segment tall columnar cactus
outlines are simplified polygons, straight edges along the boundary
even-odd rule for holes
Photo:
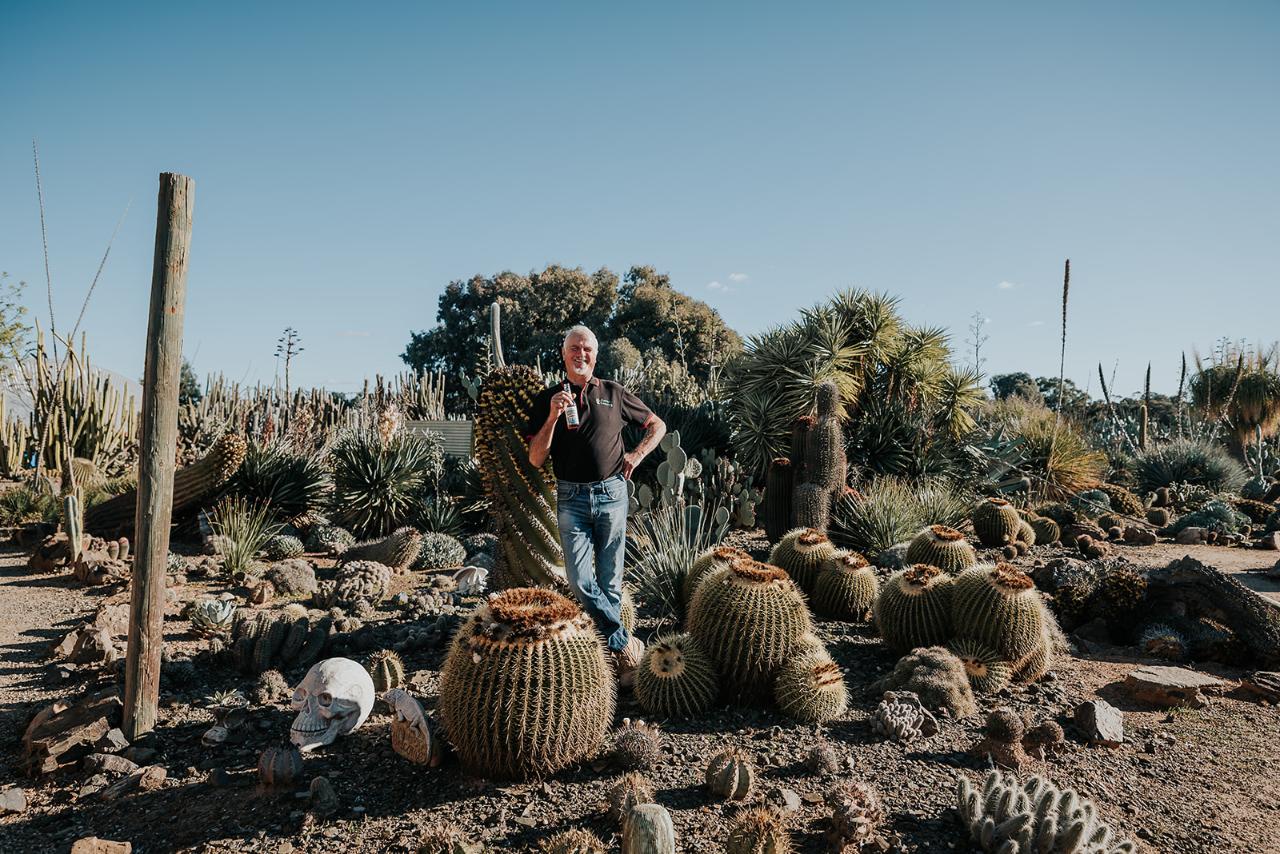
[[[862,555],[856,552],[842,550],[837,552],[824,562],[818,574],[811,601],[814,610],[820,615],[834,619],[856,621],[865,620],[873,607],[879,590],[878,580],[873,569]]]
[[[831,507],[843,493],[847,478],[847,464],[844,447],[844,438],[840,418],[841,402],[837,384],[829,380],[818,387],[816,407],[816,417],[805,433],[802,449],[793,448],[793,463],[798,452],[802,452],[803,466],[793,499],[793,524],[800,527],[810,527],[825,531],[829,522]]]
[[[955,581],[953,596],[952,621],[958,635],[986,643],[1007,661],[1021,663],[1039,648],[1048,619],[1043,603],[1030,577],[1012,565],[1001,563],[994,566],[979,566],[962,573]]]
[[[564,587],[563,560],[556,514],[554,475],[549,461],[539,468],[531,464],[524,435],[527,412],[533,399],[543,388],[538,372],[524,365],[496,368],[486,376],[480,395],[475,423],[475,453],[499,538],[494,584],[498,587],[519,587],[525,585]]]
[[[1013,663],[1005,659],[991,646],[983,642],[967,638],[955,638],[948,642],[947,646],[960,660],[964,665],[970,684],[974,690],[980,693],[993,694],[1008,685],[1013,676],[1014,668]]]
[[[766,535],[770,541],[776,542],[790,529],[794,488],[794,473],[791,461],[783,456],[772,460],[767,471],[763,501],[763,519]]]
[[[811,631],[812,621],[802,594],[785,571],[777,567],[746,560],[738,560],[706,578],[698,588],[689,609],[688,629],[715,661],[729,689],[743,699],[758,699],[767,696],[778,668],[790,657],[799,639]]]
[[[730,546],[718,545],[706,549],[697,556],[685,576],[682,586],[683,603],[686,609],[693,598],[694,593],[702,580],[717,570],[725,568],[734,560],[749,559],[749,555],[742,549]]]
[[[711,707],[718,694],[718,682],[714,662],[697,641],[690,634],[669,634],[658,638],[648,647],[637,670],[634,689],[637,700],[646,711],[655,716],[671,718],[687,718],[701,714]]]
[[[821,654],[807,654],[791,659],[779,669],[774,686],[774,698],[780,710],[791,718],[804,723],[823,723],[839,717],[848,709],[848,692],[840,668],[824,650]]]
[[[441,674],[439,711],[444,728],[465,766],[481,774],[505,779],[547,775],[598,751],[614,715],[614,678],[601,640],[590,618],[565,596],[546,589],[518,588],[491,595],[458,630]]]
[[[203,459],[175,470],[173,488],[173,514],[175,518],[197,509],[204,500],[209,498],[237,472],[247,453],[246,441],[236,434],[226,434],[218,439]],[[84,515],[85,530],[91,533],[105,535],[131,531],[135,523],[137,496],[136,489],[132,489],[90,508]]]
[[[357,544],[346,549],[341,556],[342,563],[357,560],[368,560],[378,562],[391,568],[393,572],[400,573],[407,571],[418,557],[422,547],[423,535],[414,528],[406,526],[396,530],[384,538]]]
[[[919,564],[898,572],[891,576],[879,593],[874,606],[875,622],[886,644],[900,652],[907,652],[917,647],[926,647],[944,642],[952,633],[951,609],[954,579],[936,567]]]
[[[984,851],[1002,854],[1031,854],[1035,852],[1095,852],[1099,854],[1131,854],[1137,850],[1132,842],[1116,840],[1115,832],[1098,818],[1095,805],[1072,790],[1061,791],[1043,778],[1036,776],[1020,785],[1015,777],[995,770],[989,772],[980,790],[963,777],[957,779],[956,811],[973,839]]]
[[[812,593],[822,565],[836,554],[837,548],[823,531],[813,528],[798,528],[787,533],[772,549],[769,558],[769,563],[784,569],[807,594]]]
[[[979,503],[973,512],[972,519],[975,531],[981,544],[989,548],[997,548],[1012,544],[1016,539],[1022,521],[1015,508],[1007,500],[996,498],[988,498]]]
[[[906,561],[911,564],[921,563],[937,567],[950,574],[954,575],[976,564],[977,560],[975,549],[958,530],[942,525],[932,525],[919,533],[909,544],[906,554]]]

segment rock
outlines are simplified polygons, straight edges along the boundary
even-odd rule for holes
[[[1266,534],[1261,537],[1256,544],[1256,548],[1275,551],[1280,551],[1280,531],[1274,531]]]
[[[1257,671],[1241,683],[1241,688],[1250,693],[1272,703],[1280,702],[1280,672],[1268,671]]]
[[[97,837],[87,837],[75,841],[71,848],[71,854],[132,854],[132,844],[127,841],[121,842],[102,839]]]
[[[151,748],[134,745],[123,751],[122,755],[139,765],[150,763],[155,758],[157,754],[155,750]]]
[[[125,750],[131,745],[120,728],[111,728],[95,746],[99,751],[113,753]]]
[[[1139,701],[1165,707],[1186,706],[1197,708],[1204,707],[1207,703],[1200,690],[1222,687],[1222,682],[1214,677],[1183,668],[1167,666],[1150,665],[1140,667],[1131,672],[1125,680],[1124,686],[1132,698]]]
[[[11,813],[20,813],[25,811],[27,807],[27,798],[24,790],[16,787],[10,787],[0,790],[0,815]]]
[[[153,765],[135,771],[108,786],[102,790],[99,796],[103,801],[112,801],[136,789],[147,791],[152,791],[161,787],[167,776],[167,771],[163,766]]]
[[[1123,715],[1119,710],[1104,700],[1082,702],[1076,709],[1074,715],[1074,722],[1086,739],[1092,744],[1111,747],[1120,746],[1124,740]]]
[[[1194,545],[1206,542],[1208,538],[1208,531],[1200,527],[1190,526],[1179,531],[1175,537],[1175,543],[1181,545]]]
[[[802,807],[802,802],[800,797],[794,790],[783,788],[775,791],[775,801],[781,808],[784,813],[794,813],[799,811]]]
[[[1098,617],[1077,627],[1073,634],[1079,639],[1096,644],[1109,644],[1111,636],[1107,621],[1103,617]]]
[[[94,753],[85,757],[82,763],[83,769],[91,773],[104,772],[120,774],[130,774],[139,769],[138,765],[125,757],[108,753]]]
[[[339,802],[335,790],[327,778],[322,776],[316,776],[310,784],[310,808],[312,813],[322,818],[332,815],[338,810]]]

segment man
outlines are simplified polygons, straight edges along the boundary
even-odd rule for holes
[[[586,326],[575,326],[567,333],[561,350],[571,390],[557,384],[536,395],[528,414],[529,460],[539,467],[551,456],[557,478],[558,522],[570,589],[602,632],[613,655],[621,686],[630,685],[645,646],[621,625],[620,614],[628,500],[626,482],[636,467],[658,444],[666,432],[665,424],[637,397],[618,383],[593,377],[599,345],[595,336]],[[633,450],[625,451],[621,433],[626,423],[642,427],[645,435]],[[563,414],[576,403],[579,426],[572,430]]]

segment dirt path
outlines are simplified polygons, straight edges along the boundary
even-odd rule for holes
[[[1213,546],[1191,546],[1160,543],[1156,545],[1123,550],[1123,555],[1143,569],[1152,569],[1166,566],[1172,561],[1189,556],[1205,564],[1234,575],[1242,583],[1280,606],[1280,578],[1267,578],[1264,573],[1280,564],[1280,552],[1238,548],[1228,548]]]

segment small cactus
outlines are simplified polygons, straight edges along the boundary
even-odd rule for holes
[[[268,539],[264,545],[263,550],[268,560],[275,561],[297,558],[305,553],[304,544],[298,537],[285,534],[277,534]]]
[[[610,817],[620,825],[624,825],[631,809],[638,805],[656,802],[652,783],[642,773],[630,772],[621,777],[609,787],[606,795]]]
[[[396,530],[384,538],[369,541],[351,546],[342,553],[343,562],[358,560],[369,560],[388,566],[395,573],[405,572],[418,557],[423,544],[423,535],[414,528],[405,526]]]
[[[844,620],[864,620],[873,607],[879,590],[879,584],[873,569],[862,555],[856,552],[842,550],[837,552],[822,565],[813,591],[812,604],[816,612],[830,618]]]
[[[539,847],[540,854],[605,854],[608,850],[604,842],[597,836],[589,831],[575,828],[570,830],[564,831],[540,842]]]
[[[1048,545],[1058,541],[1061,537],[1061,528],[1057,522],[1050,518],[1038,516],[1028,521],[1035,536],[1035,544]]]
[[[877,684],[879,690],[909,691],[916,694],[924,707],[933,709],[946,708],[954,717],[963,718],[976,712],[976,705],[964,666],[956,656],[945,647],[918,648],[900,659],[891,673]]]
[[[953,579],[935,567],[919,564],[892,575],[878,594],[874,608],[875,622],[887,645],[901,653],[918,647],[934,645],[945,641],[952,633],[950,617]]]
[[[663,753],[661,732],[659,728],[638,720],[624,719],[622,725],[614,735],[610,758],[614,765],[625,770],[650,769],[661,761]]]
[[[1014,664],[1002,658],[996,650],[984,642],[968,638],[955,638],[947,643],[948,648],[959,658],[964,665],[970,684],[976,692],[987,694],[995,693],[1010,683],[1013,676]]]
[[[1025,724],[1013,709],[1005,707],[993,710],[988,716],[984,730],[984,736],[969,750],[970,754],[982,758],[989,757],[995,764],[1016,770],[1026,763],[1028,758],[1022,747],[1022,742],[1025,732]]]
[[[730,828],[724,847],[725,854],[789,854],[794,850],[781,813],[777,809],[766,807],[757,807],[740,813]]]
[[[895,692],[889,691],[877,706],[872,716],[872,727],[874,732],[896,742],[907,743],[937,731],[937,720],[931,720],[931,715],[917,702],[907,702],[900,698],[903,692]]]
[[[397,688],[405,683],[405,668],[400,656],[393,651],[384,649],[375,653],[369,660],[366,667],[373,681],[376,692],[379,696],[392,689]]]
[[[821,654],[799,656],[783,665],[777,675],[774,687],[774,697],[780,710],[793,719],[806,723],[823,723],[840,717],[848,708],[848,694],[841,670],[824,650]]]
[[[303,769],[303,761],[300,751],[290,744],[266,748],[260,755],[258,766],[258,778],[263,785],[271,787],[289,787],[300,780]]]
[[[840,754],[831,744],[823,743],[811,748],[805,756],[804,764],[809,772],[816,775],[828,775],[836,773],[844,766]]]
[[[755,770],[748,756],[742,751],[736,748],[730,748],[714,756],[708,764],[705,777],[707,787],[716,796],[730,800],[743,800],[751,793],[755,780]]]
[[[837,550],[825,533],[813,528],[798,528],[787,533],[771,550],[768,563],[784,569],[805,593],[812,593],[820,570],[824,562],[834,556]]]
[[[877,829],[884,820],[884,813],[879,796],[869,784],[859,781],[850,781],[834,787],[825,794],[824,801],[832,811],[826,839],[835,851],[862,850],[863,845],[873,842],[877,835]]]
[[[933,525],[920,532],[909,544],[906,554],[906,559],[909,564],[925,564],[938,567],[949,574],[954,575],[976,564],[977,559],[975,550],[958,530],[942,525]]]
[[[718,683],[714,663],[699,643],[689,634],[668,634],[658,638],[647,648],[637,670],[634,689],[636,697],[642,707],[651,714],[666,718],[687,718],[699,715],[711,707],[718,693]]]
[[[426,829],[419,843],[418,854],[483,854],[484,848],[483,844],[473,841],[460,829],[453,825],[438,824]]]
[[[1022,521],[1015,508],[1008,501],[997,498],[989,498],[979,503],[972,513],[973,526],[981,544],[989,548],[997,548],[1012,544],[1016,540]]]

